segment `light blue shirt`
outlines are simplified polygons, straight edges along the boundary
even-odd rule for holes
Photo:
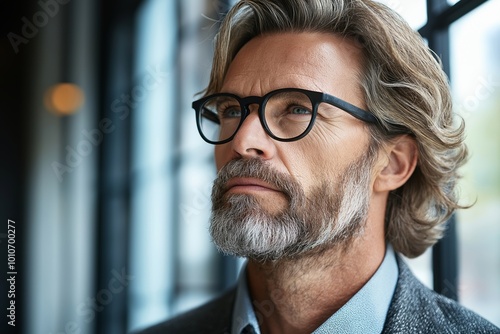
[[[398,277],[398,268],[395,254],[390,244],[386,249],[386,253],[383,261],[375,273],[365,285],[342,307],[313,332],[313,334],[339,333],[343,334],[366,333],[381,333],[385,322],[386,317],[395,289]],[[240,334],[243,328],[249,324],[252,325],[256,334],[260,334],[259,321],[253,308],[249,294],[246,276],[246,270],[242,270],[239,276],[237,287],[236,297],[233,314],[231,334]],[[266,312],[265,305],[261,305],[265,308],[262,311]],[[262,317],[260,313],[257,316]]]

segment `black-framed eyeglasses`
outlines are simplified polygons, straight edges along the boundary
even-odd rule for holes
[[[249,105],[258,104],[258,113],[261,124],[268,135],[275,140],[286,142],[295,141],[305,137],[313,127],[318,111],[318,106],[323,102],[339,108],[356,118],[368,123],[377,123],[378,119],[372,114],[347,102],[329,94],[296,88],[285,88],[272,91],[261,97],[257,96],[241,97],[228,93],[219,93],[204,97],[192,103],[192,107],[195,108],[198,131],[205,141],[212,144],[222,144],[231,141],[250,112]]]

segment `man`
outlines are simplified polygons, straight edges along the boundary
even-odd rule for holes
[[[366,0],[241,0],[225,17],[218,36],[210,82],[203,98],[193,103],[201,136],[215,147],[215,157],[218,173],[212,192],[213,208],[210,231],[217,248],[226,253],[249,258],[235,289],[204,306],[149,329],[143,333],[491,333],[500,331],[482,318],[426,288],[417,281],[397,254],[413,257],[420,255],[442,236],[446,219],[459,207],[454,190],[457,174],[467,155],[463,139],[463,124],[453,118],[447,80],[439,65],[417,34],[386,6]]]

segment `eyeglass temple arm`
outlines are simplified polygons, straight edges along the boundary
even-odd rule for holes
[[[343,110],[347,112],[353,116],[363,121],[370,123],[378,123],[378,120],[376,116],[364,110],[336,97],[325,94],[324,97],[324,101]]]
[[[207,108],[203,107],[201,111],[201,116],[217,124],[220,124],[220,121],[216,114],[217,113],[215,113]]]

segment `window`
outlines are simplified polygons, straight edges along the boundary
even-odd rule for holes
[[[485,3],[450,26],[450,42],[451,82],[456,111],[464,118],[467,126],[467,142],[470,152],[470,159],[462,170],[464,177],[461,183],[461,188],[465,203],[476,203],[469,209],[459,211],[457,215],[458,229],[459,288],[458,293],[460,302],[483,316],[495,324],[500,326],[500,219],[500,131],[500,62],[500,22],[497,17],[500,12],[500,1],[492,0]]]

